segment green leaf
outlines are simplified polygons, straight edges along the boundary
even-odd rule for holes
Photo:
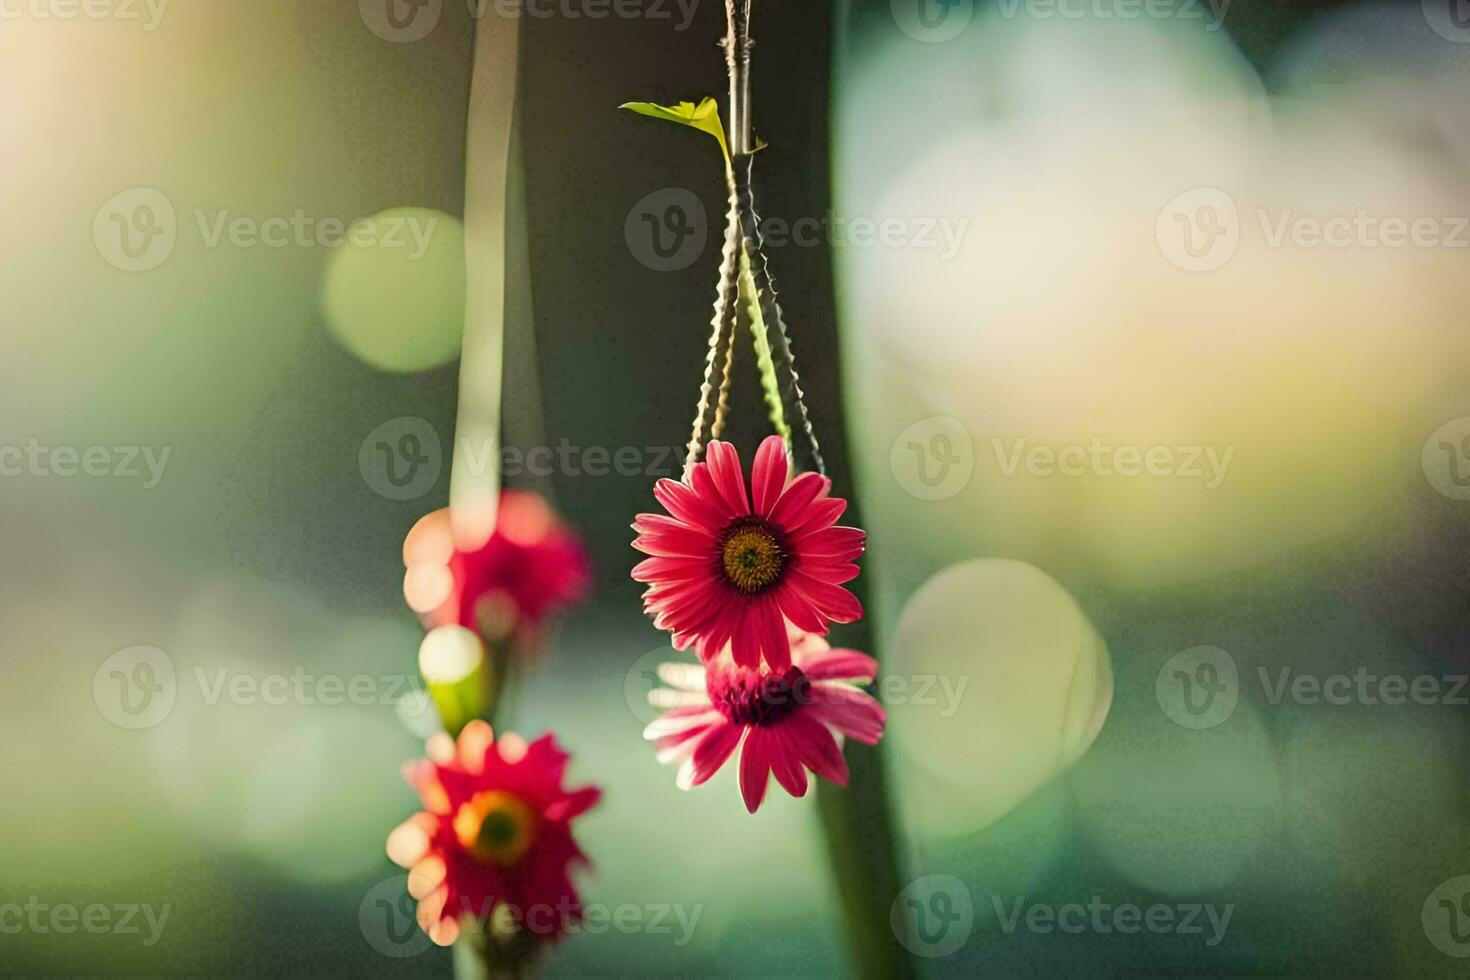
[[[705,97],[697,105],[691,102],[681,102],[671,107],[645,102],[630,102],[622,104],[619,108],[657,119],[673,122],[700,130],[709,134],[717,140],[727,163],[730,159],[728,146],[720,117],[718,104],[714,98]]]

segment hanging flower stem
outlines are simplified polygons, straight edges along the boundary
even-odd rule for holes
[[[767,324],[763,315],[759,291],[756,286],[749,249],[742,247],[740,255],[740,293],[750,326],[758,369],[772,427],[790,449],[793,434],[787,422],[776,366],[773,359]]]
[[[847,749],[850,782],[846,788],[819,779],[816,796],[834,882],[841,903],[853,974],[873,978],[908,978],[916,975],[916,968],[894,928],[904,928],[905,916],[891,922],[891,908],[904,884],[899,869],[896,824],[886,787],[882,748],[849,741]],[[741,294],[751,297],[750,312],[763,383],[778,431],[789,444],[798,467],[825,474],[825,465],[805,404],[784,317],[766,258],[753,186],[753,154],[758,148],[751,125],[750,20],[752,0],[726,0],[728,32],[724,42],[730,79],[730,148],[732,160],[734,203],[739,220]],[[875,649],[867,620],[845,628],[842,639],[858,649]],[[801,449],[793,444],[792,424],[800,430]],[[862,600],[866,599],[860,579],[851,585]],[[847,516],[861,526],[853,505]],[[852,490],[850,473],[844,483]]]

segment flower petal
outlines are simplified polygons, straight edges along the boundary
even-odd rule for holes
[[[828,622],[815,605],[802,596],[799,590],[791,588],[778,588],[773,593],[783,614],[796,627],[810,634],[824,634],[827,630]]]
[[[858,528],[835,526],[815,529],[789,536],[786,543],[789,550],[804,557],[844,561],[853,559],[862,555],[865,549],[866,533]]]
[[[768,516],[778,501],[786,485],[789,467],[785,443],[781,437],[773,435],[764,440],[758,450],[753,464],[751,484],[754,513],[762,517]]]
[[[548,806],[544,814],[547,819],[555,821],[568,821],[587,811],[601,800],[602,790],[597,787],[589,786],[568,793],[561,799]]]
[[[397,827],[388,837],[386,848],[389,859],[401,867],[410,868],[423,859],[429,848],[436,824],[432,815],[421,811]]]
[[[683,691],[704,692],[706,683],[706,670],[699,665],[675,661],[667,661],[657,666],[657,675],[665,684]]]
[[[741,726],[727,723],[711,729],[701,740],[695,748],[690,760],[692,767],[690,786],[697,786],[707,781],[723,766],[739,743],[745,729]]]
[[[758,668],[761,660],[762,631],[760,617],[754,604],[742,603],[744,607],[736,621],[735,628],[731,641],[731,654],[737,665],[753,670]]]
[[[802,534],[832,526],[840,518],[847,508],[847,502],[844,498],[820,497],[813,501],[788,529],[791,534]]]
[[[793,741],[784,730],[785,726],[779,724],[768,729],[771,742],[769,751],[772,770],[779,784],[793,797],[800,798],[805,795],[808,785],[806,773],[801,763],[801,759]]]
[[[745,480],[738,454],[730,443],[714,440],[709,446],[705,466],[729,511],[736,516],[750,515],[750,506],[746,491]]]
[[[643,736],[646,740],[654,740],[667,737],[693,729],[710,726],[722,720],[722,716],[707,704],[699,706],[692,706],[677,708],[657,718],[644,729]]]
[[[761,597],[748,614],[757,620],[760,633],[760,641],[766,663],[774,670],[783,670],[791,665],[790,643],[786,622],[776,598],[768,594]]]
[[[815,473],[807,472],[799,475],[787,486],[767,518],[772,524],[787,530],[800,529],[812,503],[830,489],[830,480]]]
[[[863,610],[860,602],[846,589],[806,575],[794,567],[785,581],[801,593],[804,599],[812,603],[829,620],[840,623],[854,622],[862,618]]]
[[[671,557],[708,557],[716,553],[717,543],[713,535],[705,530],[678,525],[672,529],[662,529],[646,530],[635,538],[633,547],[649,555]]]
[[[849,780],[849,771],[841,750],[830,730],[806,712],[799,712],[790,716],[783,726],[792,737],[805,765],[816,774],[841,786],[846,786]]]
[[[814,704],[808,709],[812,717],[856,740],[872,746],[882,738],[887,718],[886,712],[874,698],[864,692],[840,683],[828,681],[813,684]]]
[[[688,485],[666,478],[658,481],[654,488],[654,497],[675,518],[692,527],[701,528],[712,533],[718,533],[728,521],[718,501],[704,499]]]
[[[740,753],[739,782],[743,799],[750,813],[755,813],[764,799],[770,776],[769,734],[765,729],[751,728]]]
[[[796,656],[797,664],[810,680],[851,680],[869,684],[877,675],[878,665],[874,658],[857,650],[841,648],[811,652]]]

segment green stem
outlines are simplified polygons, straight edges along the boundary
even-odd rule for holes
[[[824,780],[818,781],[817,800],[831,870],[842,908],[853,974],[867,979],[915,977],[914,965],[893,929],[905,927],[906,916],[891,922],[891,908],[903,886],[895,850],[896,826],[887,795],[882,746],[872,747],[849,741],[846,753],[851,777],[849,787],[841,788]]]
[[[911,978],[917,971],[890,919],[891,907],[902,887],[897,845],[900,839],[889,802],[881,748],[849,743],[847,753],[851,780],[846,789],[818,780],[817,799],[830,864],[841,903],[853,974],[866,978]],[[777,406],[786,394],[793,419],[807,439],[802,466],[821,472],[825,467],[805,407],[771,273],[765,260],[752,183],[750,154],[756,149],[749,138],[732,135],[741,230],[741,289],[751,300],[751,317],[768,403],[773,389]],[[731,129],[743,135],[750,133],[750,0],[727,0],[728,33],[725,42],[731,78]],[[806,28],[819,40],[830,39],[831,13],[822,5],[788,4],[773,8],[772,15],[788,30],[772,32],[778,38],[799,38]],[[828,324],[835,334],[830,257],[823,276],[809,284],[805,306],[819,314],[801,320],[815,327]],[[833,482],[848,492],[850,521],[861,526],[845,440],[833,444]],[[843,639],[862,650],[874,650],[870,620],[846,629]],[[814,183],[826,197],[826,180],[806,174],[800,180],[809,193]],[[871,564],[851,587],[860,600],[866,600],[863,581],[872,575]],[[790,390],[781,392],[778,367],[785,366]],[[831,82],[814,99],[824,111]],[[776,104],[788,109],[806,96],[790,96]],[[792,439],[783,409],[781,430],[789,445]],[[778,366],[770,348],[773,338],[780,345]],[[841,391],[840,367],[834,366],[835,390]],[[812,48],[803,50],[803,64],[812,62]]]
[[[501,938],[483,923],[471,917],[466,917],[463,921],[461,936],[453,948],[454,976],[459,980],[529,980],[535,973],[536,947],[524,931],[510,938]]]
[[[780,386],[766,322],[761,308],[760,295],[757,289],[748,245],[742,243],[739,253],[739,292],[748,316],[763,392],[773,427],[790,448],[792,439],[791,430],[786,421]]]

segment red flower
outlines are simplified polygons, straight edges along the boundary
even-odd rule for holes
[[[501,496],[495,533],[483,547],[469,553],[455,549],[447,508],[422,517],[405,539],[405,596],[411,608],[419,613],[426,629],[453,624],[476,630],[492,640],[514,636],[523,649],[533,649],[549,617],[582,599],[590,583],[590,566],[580,538],[560,520],[542,497],[529,491],[505,490]]]
[[[811,472],[791,478],[783,440],[773,435],[765,440],[756,454],[749,496],[737,451],[727,443],[711,441],[705,462],[694,465],[686,482],[661,480],[653,492],[671,516],[642,514],[632,526],[639,533],[633,547],[651,556],[633,569],[633,578],[650,586],[644,593],[645,610],[655,617],[655,625],[672,633],[675,649],[694,648],[707,663],[730,643],[735,664],[754,670],[763,659],[775,671],[792,665],[786,621],[806,632],[825,635],[829,622],[848,623],[862,617],[861,603],[841,585],[858,576],[855,561],[864,551],[865,533],[857,528],[832,526],[846,508],[846,501],[829,496],[831,481]]]
[[[581,905],[569,875],[571,864],[588,862],[571,835],[571,821],[598,802],[602,791],[594,786],[568,791],[561,786],[569,757],[549,734],[528,745],[515,734],[495,740],[488,724],[474,720],[461,731],[457,744],[442,732],[428,742],[428,760],[407,764],[404,777],[418,792],[425,808],[392,832],[386,847],[391,860],[409,870],[409,891],[418,902],[417,923],[439,945],[451,945],[460,934],[460,916],[468,914],[484,920],[502,904],[535,938],[553,940],[565,933],[567,923],[581,918]]]
[[[792,665],[780,670],[751,670],[737,665],[726,655],[706,669],[692,664],[666,663],[659,670],[660,677],[674,689],[658,689],[650,699],[660,706],[676,706],[647,727],[644,737],[656,743],[660,762],[680,762],[677,784],[686,790],[707,781],[739,749],[739,785],[748,810],[754,814],[764,799],[770,773],[791,796],[802,797],[808,788],[806,769],[845,787],[849,775],[841,747],[843,736],[876,745],[886,727],[886,713],[876,700],[859,688],[876,677],[877,665],[871,657],[854,650],[832,649],[819,637],[792,631]]]

